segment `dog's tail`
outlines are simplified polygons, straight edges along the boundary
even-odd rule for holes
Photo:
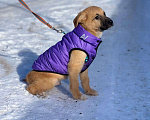
[[[26,82],[26,79],[21,80],[25,82]]]

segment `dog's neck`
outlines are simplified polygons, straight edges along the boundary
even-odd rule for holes
[[[104,32],[99,32],[101,31],[97,32],[97,36],[95,37],[101,38],[102,37],[102,33]]]
[[[98,38],[101,38],[102,37],[102,33],[104,33],[100,31],[94,32],[96,31],[90,31],[89,29],[89,32]]]
[[[98,38],[101,38],[102,37],[102,33],[104,32],[98,31],[97,31],[89,29],[82,24],[81,25],[82,27],[89,32]]]

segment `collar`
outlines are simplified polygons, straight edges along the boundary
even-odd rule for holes
[[[88,43],[95,47],[96,47],[102,42],[101,38],[98,38],[89,32],[84,29],[81,25],[78,25],[73,31],[79,38]]]

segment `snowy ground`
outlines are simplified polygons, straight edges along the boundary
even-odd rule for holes
[[[87,101],[77,101],[73,99],[69,91],[69,80],[63,81],[61,86],[55,88],[49,92],[49,96],[44,99],[38,98],[28,93],[25,88],[26,84],[21,81],[31,69],[33,61],[42,53],[47,49],[58,41],[61,40],[62,34],[58,34],[41,23],[16,0],[0,0],[0,70],[0,118],[2,120],[81,120],[150,120],[150,42],[149,38],[150,24],[149,19],[150,21],[150,1],[148,0],[89,0],[88,1],[82,0],[64,0],[60,1],[52,0],[25,0],[32,10],[43,17],[51,24],[68,32],[73,29],[73,24],[72,22],[77,13],[87,7],[93,5],[101,6],[106,12],[106,14],[112,18],[114,22],[114,27],[107,31],[105,31],[102,37],[103,42],[99,48],[97,57],[89,69],[90,82],[91,86],[99,92],[99,96],[94,97],[88,96]]]

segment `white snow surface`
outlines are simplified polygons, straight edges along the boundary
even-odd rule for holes
[[[22,82],[28,72],[32,69],[32,65],[38,56],[61,39],[64,34],[58,34],[50,29],[39,21],[16,0],[0,0],[0,80],[0,119],[3,120],[150,120],[150,41],[149,37],[150,29],[150,1],[148,0],[87,0],[89,1],[81,0],[63,0],[59,1],[53,0],[24,0],[34,12],[40,15],[51,24],[56,27],[68,32],[72,31],[74,27],[72,22],[75,17],[80,11],[89,6],[95,5],[101,7],[114,22],[114,26],[110,29],[104,32],[102,39],[103,41],[98,50],[98,53],[96,58],[90,67],[89,70],[90,83],[91,87],[98,91],[99,96],[87,96],[88,99],[84,101],[74,100],[69,90],[69,80],[62,81],[61,85],[52,89],[46,98],[39,98],[30,94],[26,90],[26,83]],[[80,84],[80,90],[83,94],[84,92]]]

